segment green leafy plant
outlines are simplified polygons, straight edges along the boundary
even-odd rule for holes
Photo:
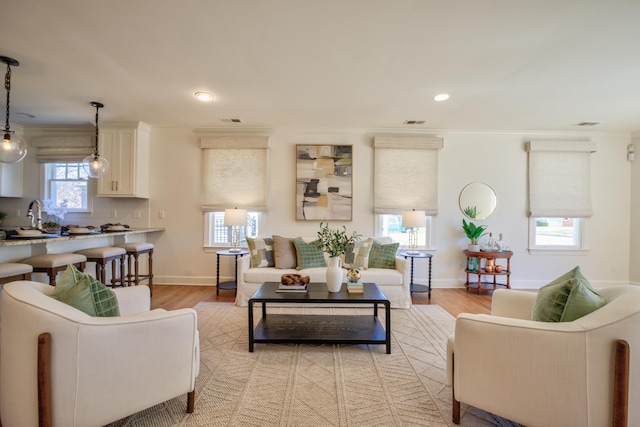
[[[55,221],[47,221],[42,223],[43,227],[50,228],[62,227],[61,226],[61,224]]]
[[[483,225],[477,226],[471,222],[467,223],[464,218],[462,221],[462,227],[466,235],[470,240],[473,245],[478,245],[478,239],[486,234],[485,230],[486,230],[487,226]]]
[[[320,229],[317,234],[318,240],[314,243],[332,258],[346,253],[347,248],[352,244],[360,240],[361,235],[354,231],[351,235],[348,235],[345,226],[340,229],[330,229],[328,223],[320,222]]]
[[[8,215],[8,214],[2,211],[0,211],[0,221],[4,220]]]

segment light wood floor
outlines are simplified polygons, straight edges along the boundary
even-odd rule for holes
[[[190,308],[203,301],[214,302],[226,302],[233,303],[235,299],[233,290],[221,290],[218,297],[214,286],[165,285],[155,285],[153,291],[152,308],[163,308],[169,310],[181,308]],[[462,289],[432,289],[431,301],[426,293],[413,293],[413,304],[438,304],[452,315],[456,316],[460,313],[490,313],[491,299],[491,294],[484,292],[480,294]]]

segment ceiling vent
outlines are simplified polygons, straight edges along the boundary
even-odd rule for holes
[[[242,123],[242,120],[238,118],[223,118],[219,121],[226,123]]]
[[[425,124],[425,120],[407,120],[402,124],[409,125],[420,125]]]
[[[595,126],[601,123],[599,122],[594,122],[586,121],[584,122],[580,122],[575,124],[574,126]]]

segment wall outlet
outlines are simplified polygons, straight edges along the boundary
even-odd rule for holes
[[[137,209],[133,211],[133,218],[138,219],[142,218],[141,217],[141,210]]]
[[[158,212],[158,215],[159,219],[165,219],[165,212],[166,211],[162,210]]]
[[[17,208],[15,210],[15,215],[16,217],[20,217],[21,215],[21,210]]]
[[[117,210],[112,210],[111,213],[111,218],[117,218]]]

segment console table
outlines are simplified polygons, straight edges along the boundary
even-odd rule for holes
[[[475,252],[464,250],[464,253],[467,259],[465,268],[466,278],[465,286],[467,290],[472,289],[477,290],[478,294],[483,290],[495,290],[497,286],[504,286],[510,290],[510,276],[511,272],[510,265],[510,259],[513,253],[509,251],[487,252],[483,251]],[[500,271],[493,270],[487,271],[487,262],[492,263],[496,266],[500,266]],[[474,282],[470,281],[470,276],[476,276],[478,280]],[[505,283],[501,283],[496,280],[500,277],[505,279]],[[488,277],[490,281],[483,281],[483,277]],[[502,263],[497,262],[502,260]]]

